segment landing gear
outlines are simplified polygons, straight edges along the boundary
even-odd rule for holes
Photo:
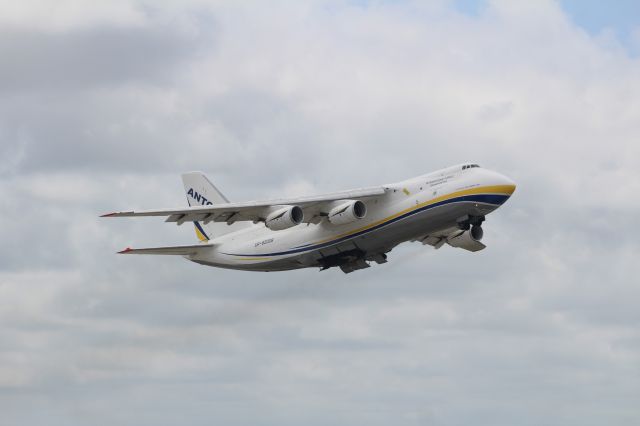
[[[353,271],[370,267],[368,262],[372,261],[378,264],[382,264],[387,262],[387,255],[383,253],[368,254],[359,249],[355,249],[324,257],[319,260],[321,271],[337,266],[345,273],[349,273]]]
[[[356,270],[368,268],[370,267],[369,263],[364,260],[365,259],[360,258],[353,261],[339,265],[340,269],[345,273],[350,273]]]
[[[481,224],[484,222],[485,218],[484,216],[473,216],[465,215],[457,220],[457,225],[459,229],[465,231],[469,230],[472,226],[480,228]]]

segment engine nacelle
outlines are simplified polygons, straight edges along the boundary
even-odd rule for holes
[[[365,204],[359,200],[352,200],[343,203],[335,207],[328,213],[327,218],[329,222],[335,225],[340,225],[350,223],[365,217],[367,209]]]
[[[285,206],[285,207],[275,210],[266,217],[265,222],[265,226],[270,229],[275,231],[287,229],[300,224],[304,218],[304,214],[302,210],[299,206]]]
[[[447,239],[447,243],[451,246],[465,249],[473,252],[481,250],[487,246],[480,242],[483,236],[483,229],[479,226],[474,226],[470,229]]]

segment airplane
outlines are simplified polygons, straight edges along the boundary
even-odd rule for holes
[[[132,249],[128,248],[118,253],[125,254],[178,255],[193,262],[208,266],[250,271],[281,271],[314,267],[323,270],[338,266],[345,273],[370,267],[372,262],[382,264],[387,262],[387,254],[400,243],[414,241],[440,249],[444,244],[474,252],[484,249],[482,224],[486,216],[505,203],[515,191],[516,184],[506,176],[471,163],[465,163],[392,184],[356,189],[316,196],[232,203],[200,172],[191,172],[181,175],[189,207],[108,213],[100,217],[135,217],[158,216],[178,225],[192,221],[200,243],[191,245]]]

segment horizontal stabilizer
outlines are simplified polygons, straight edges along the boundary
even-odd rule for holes
[[[120,254],[140,254],[163,255],[194,255],[203,251],[211,249],[214,245],[212,244],[200,244],[196,245],[176,246],[145,248],[137,249],[127,248],[117,253]]]

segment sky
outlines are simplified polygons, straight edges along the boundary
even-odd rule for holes
[[[0,381],[0,425],[329,425],[591,425],[640,423],[640,287],[636,279],[640,234],[634,220],[640,216],[640,16],[636,2],[554,1],[312,1],[292,2],[160,1],[0,0]],[[233,201],[311,194],[394,182],[468,160],[509,176],[519,185],[513,197],[484,223],[486,249],[478,253],[406,243],[391,251],[388,263],[346,275],[338,270],[253,273],[208,268],[175,258],[117,256],[115,252],[127,246],[194,244],[194,229],[166,224],[160,219],[106,220],[97,216],[118,209],[186,206],[179,174],[200,169]]]

